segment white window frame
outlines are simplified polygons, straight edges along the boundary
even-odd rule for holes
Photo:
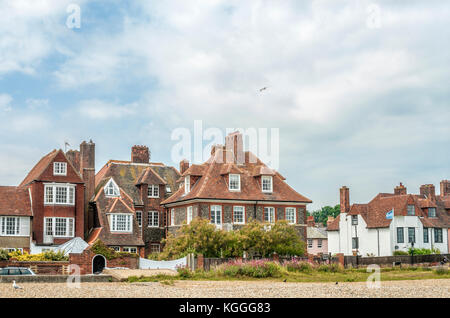
[[[110,248],[117,252],[120,252],[120,246],[111,246]]]
[[[0,217],[0,236],[21,236],[20,225],[21,222],[20,217],[10,216],[4,216]],[[8,233],[8,219],[15,221],[13,226],[14,234]]]
[[[148,227],[156,228],[159,227],[159,211],[149,211],[148,214]]]
[[[60,205],[75,206],[75,200],[76,186],[72,184],[66,184],[54,183],[48,184],[44,184],[44,205]],[[65,189],[65,196],[66,202],[56,202],[58,197],[57,190],[60,189]]]
[[[263,221],[265,222],[272,223],[270,224],[275,223],[275,208],[273,207],[264,207],[263,212]],[[266,220],[266,209],[268,209],[268,214],[269,220]]]
[[[160,244],[156,243],[152,243],[151,245],[150,243],[150,251],[152,254],[155,253],[160,253],[161,249],[161,248]],[[157,251],[153,251],[153,247],[154,247],[157,246],[158,248],[158,250]]]
[[[245,218],[246,214],[245,207],[243,206],[233,206],[233,223],[236,224],[245,224]],[[236,221],[235,217],[236,215],[236,208],[241,209],[242,209],[242,211],[238,211],[239,213],[242,212],[242,221]]]
[[[170,185],[166,185],[166,187],[165,188],[167,193],[171,193],[172,191]]]
[[[241,182],[240,175],[238,174],[229,174],[229,191],[237,191],[237,192],[241,191]],[[232,189],[232,178],[234,178],[237,177],[237,180],[233,180],[233,182],[237,182],[237,187],[235,188],[233,187]]]
[[[220,205],[211,205],[210,208],[210,216],[211,216],[210,220],[211,224],[213,224],[217,226],[215,227],[221,228],[222,226],[222,206]],[[214,219],[214,223],[213,221]]]
[[[262,192],[268,193],[272,193],[273,191],[273,177],[271,176],[261,176],[261,186]],[[269,180],[270,182],[270,189],[264,189],[264,183],[265,179],[266,181]]]
[[[317,242],[317,246],[318,248],[322,248],[323,244],[323,240],[322,239],[318,239]]]
[[[116,182],[111,178],[106,184],[104,187],[104,192],[107,197],[119,197],[120,195],[120,191],[118,186]],[[113,191],[110,191],[111,190]]]
[[[67,174],[67,163],[65,162],[54,162],[53,165],[53,175],[58,176],[66,176]]]
[[[187,224],[190,224],[193,218],[193,208],[192,206],[188,206],[186,209],[186,220]]]
[[[297,222],[296,208],[294,207],[286,207],[285,210],[285,218],[288,222],[290,224],[296,224]],[[288,219],[287,215],[288,217],[288,210],[293,210],[293,220],[289,219]]]
[[[307,247],[309,248],[313,248],[313,239],[307,239]]]
[[[127,233],[132,233],[133,229],[132,214],[116,213],[112,214],[110,214],[110,232]],[[120,217],[125,217],[125,230],[119,230],[117,227],[117,219]]]
[[[159,198],[160,196],[159,185],[151,184],[152,185],[148,185],[148,189],[147,192],[148,198]]]
[[[171,216],[170,214],[171,218],[171,226],[175,226],[175,210],[173,207],[171,210]]]
[[[188,174],[186,177],[185,175],[184,186],[185,190],[185,194],[188,194],[190,191],[190,177]]]
[[[75,236],[75,218],[71,217],[44,217],[44,228],[43,226],[44,237],[47,236],[52,236],[58,238],[70,238]],[[56,226],[57,220],[61,220],[64,219],[65,221],[65,234],[67,235],[56,235]],[[50,226],[52,227],[48,227],[48,220],[52,220]]]
[[[136,248],[138,247],[123,247],[122,250],[124,252],[132,253],[133,254],[137,254],[138,249]],[[134,252],[131,250],[135,250]]]
[[[142,227],[142,211],[136,211],[136,219],[139,227]],[[139,214],[139,218],[138,216]]]
[[[427,216],[430,218],[436,218],[437,216],[436,212],[436,208],[432,207],[429,207],[428,210]],[[434,212],[431,216],[430,214],[430,210],[431,208]]]

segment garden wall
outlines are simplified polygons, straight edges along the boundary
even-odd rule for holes
[[[344,256],[344,262],[345,266],[350,265],[354,267],[359,266],[365,266],[373,264],[382,265],[391,265],[394,263],[408,264],[433,263],[438,263],[442,261],[445,257],[450,260],[450,254],[434,254],[432,255],[416,255],[412,256],[408,255],[386,256],[378,257],[368,257]]]
[[[80,275],[92,274],[92,264],[93,258],[97,255],[87,248],[83,253],[77,254],[69,254],[69,263],[78,265],[80,268]],[[139,269],[139,257],[132,255],[130,256],[123,256],[110,260],[106,260],[106,267],[110,268],[121,267],[131,269]]]

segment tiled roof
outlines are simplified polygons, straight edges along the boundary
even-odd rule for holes
[[[326,230],[325,228],[321,228],[309,226],[307,228],[307,238],[310,239],[327,239],[327,235]]]
[[[19,187],[25,186],[36,180],[41,180],[47,169],[53,169],[49,165],[55,160],[61,160],[68,163],[67,169],[72,169],[70,174],[68,170],[67,176],[58,176],[54,178],[59,178],[64,179],[64,182],[83,183],[82,177],[78,171],[74,168],[71,162],[67,158],[63,151],[61,150],[54,150],[43,157],[40,160],[32,169],[21,183]]]
[[[128,161],[111,161],[104,165],[96,175],[95,180],[96,187],[95,192],[97,194],[101,191],[106,182],[112,177],[119,187],[128,195],[132,198],[134,204],[139,205],[143,205],[137,184],[142,183],[146,177],[147,181],[153,180],[159,184],[168,184],[172,189],[176,189],[177,181],[181,175],[179,173],[175,168],[168,166],[148,164],[135,164]]]
[[[361,215],[367,225],[367,228],[380,228],[389,227],[392,220],[386,218],[386,213],[394,209],[394,216],[407,216],[407,205],[415,205],[415,214],[425,227],[447,228],[450,224],[450,220],[449,213],[446,209],[446,197],[436,196],[436,201],[430,200],[421,195],[407,194],[399,195],[380,193],[367,204],[353,204],[348,214],[351,215]],[[334,231],[339,230],[339,215],[327,228],[328,231]],[[426,209],[430,207],[436,207],[436,218],[429,218]]]
[[[28,188],[24,188],[5,186],[0,186],[0,215],[19,216],[32,216],[32,210],[29,190]]]
[[[284,181],[281,175],[277,174],[273,175],[273,193],[263,193],[258,178],[254,176],[255,171],[259,170],[266,171],[272,171],[254,155],[249,152],[245,152],[245,163],[235,165],[241,172],[241,191],[237,192],[228,191],[228,177],[222,173],[225,171],[232,170],[235,164],[223,163],[222,159],[226,157],[223,149],[217,149],[205,163],[201,165],[194,165],[187,170],[183,175],[190,175],[190,170],[195,172],[198,177],[197,181],[191,187],[191,191],[187,194],[184,193],[184,187],[180,187],[170,198],[161,203],[166,204],[185,201],[191,199],[203,199],[246,200],[296,202],[312,203],[312,201],[294,190]]]

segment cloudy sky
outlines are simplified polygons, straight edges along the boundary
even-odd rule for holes
[[[146,144],[152,149],[152,160],[172,165],[171,150],[176,142],[170,139],[173,129],[184,127],[193,130],[194,120],[202,120],[203,128],[279,128],[280,142],[279,170],[296,190],[315,201],[310,209],[338,203],[338,188],[343,185],[351,187],[351,202],[366,202],[379,192],[392,192],[395,185],[402,181],[410,192],[418,192],[419,185],[450,178],[450,1],[347,1],[325,0],[314,1],[226,0],[153,1],[71,0],[0,0],[0,185],[17,185],[40,157],[55,148],[63,148],[65,140],[75,147],[83,140],[93,139],[97,146],[97,169],[109,159],[129,159],[131,144]],[[81,28],[68,28],[67,18],[75,13],[69,4],[77,4],[81,10]]]

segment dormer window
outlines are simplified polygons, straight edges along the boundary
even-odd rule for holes
[[[414,216],[415,214],[415,206],[413,205],[408,205],[407,208],[407,215],[410,216]]]
[[[166,191],[167,193],[171,193],[172,191],[170,185],[166,185]]]
[[[186,176],[184,181],[185,193],[186,194],[190,192],[190,176],[188,176],[190,175]]]
[[[263,176],[261,177],[262,187],[262,192],[266,192],[270,193],[273,192],[273,183],[272,176]]]
[[[428,208],[428,217],[436,217],[436,208],[430,208],[432,207]]]
[[[106,196],[115,197],[119,196],[119,188],[112,178],[104,187],[105,194]]]
[[[159,185],[149,185],[148,188],[148,197],[151,198],[159,198]]]
[[[229,190],[232,191],[239,191],[241,190],[240,175],[238,174],[230,174],[229,177]]]
[[[66,176],[67,174],[67,163],[65,162],[54,162],[53,167],[53,174],[55,175]]]

